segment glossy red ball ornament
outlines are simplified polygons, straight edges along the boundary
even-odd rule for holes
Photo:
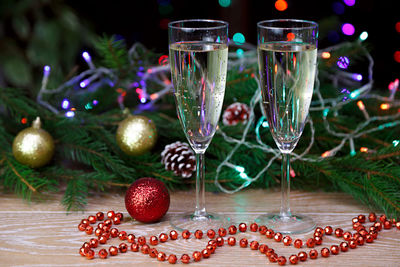
[[[220,229],[219,227],[218,233],[220,237],[222,237],[226,236],[227,232],[225,228],[221,227]]]
[[[177,231],[173,230],[171,230],[169,235],[171,240],[176,240],[178,238],[178,234]]]
[[[294,242],[294,247],[299,249],[300,248],[303,246],[303,243],[301,239],[296,239]]]
[[[128,247],[126,243],[121,243],[119,246],[119,251],[122,253],[126,253],[128,249]]]
[[[132,243],[131,246],[131,251],[136,252],[138,252],[140,247],[141,246],[137,243]]]
[[[344,233],[343,229],[339,228],[337,228],[336,230],[335,228],[335,233],[336,237],[342,237],[343,235],[343,231]]]
[[[260,246],[259,244],[259,250],[261,254],[262,252],[264,255],[269,247],[265,244],[261,244]]]
[[[266,226],[262,225],[264,226],[260,226],[258,230],[260,234],[264,235],[265,233],[266,235],[267,230],[268,230]]]
[[[317,250],[313,249],[312,250],[311,249],[309,253],[310,259],[317,259],[318,255],[318,254]]]
[[[158,252],[157,256],[157,260],[160,261],[165,261],[166,259],[166,254],[163,252]]]
[[[153,258],[156,258],[158,253],[158,251],[154,248],[150,248],[149,252],[149,256]]]
[[[97,220],[100,221],[104,220],[104,213],[102,212],[97,212],[96,215]]]
[[[250,226],[250,231],[255,232],[258,230],[258,226],[257,223],[252,223]]]
[[[181,257],[182,264],[183,263],[188,264],[190,261],[190,256],[187,254],[183,254]]]
[[[242,232],[246,232],[247,229],[247,225],[244,223],[240,223],[239,226],[239,231]]]
[[[164,184],[160,181],[156,179],[152,178],[141,178],[134,182],[128,189],[125,196],[125,205],[128,212],[133,218],[141,222],[147,223],[156,222],[158,221],[165,215],[169,208],[170,202],[170,196],[167,189]]]
[[[283,244],[286,246],[290,246],[292,242],[292,238],[289,236],[285,236],[282,240]]]
[[[231,225],[230,227],[229,225],[228,231],[230,235],[233,235],[237,233],[237,227],[235,225]]]
[[[192,255],[195,262],[197,262],[201,260],[202,256],[201,252],[197,251],[193,252],[193,255]]]
[[[86,256],[87,259],[93,259],[95,255],[95,254],[94,250],[90,250],[92,249],[88,250],[88,251],[85,256]]]
[[[332,255],[336,255],[339,254],[340,249],[338,245],[332,245],[330,249],[330,250],[332,254]]]
[[[188,230],[184,230],[182,233],[182,237],[185,239],[189,239],[191,234]]]
[[[298,263],[299,259],[300,258],[296,255],[291,255],[289,258],[290,263],[294,265]]]
[[[248,240],[246,238],[242,238],[239,243],[240,245],[240,247],[245,248],[248,246]]]
[[[176,255],[172,254],[168,256],[168,262],[171,264],[175,264],[177,262],[177,258]]]
[[[209,258],[211,254],[211,251],[207,249],[203,249],[201,253],[203,258]]]
[[[374,213],[370,213],[368,217],[370,222],[375,222],[377,218],[376,214]]]
[[[302,251],[298,253],[298,257],[300,261],[306,261],[308,256],[307,257],[307,253],[303,251]]]
[[[349,245],[347,242],[344,242],[340,243],[340,248],[342,252],[344,252],[348,251]]]
[[[112,246],[109,248],[109,252],[111,256],[116,256],[118,253],[118,248],[114,246]]]
[[[282,240],[283,236],[280,232],[277,232],[276,234],[275,232],[274,239],[276,242],[280,242]]]
[[[108,255],[108,251],[107,253],[106,249],[101,249],[98,253],[99,257],[102,259],[106,259]]]
[[[233,246],[236,244],[236,238],[232,236],[228,237],[227,241],[228,245]]]
[[[224,245],[224,239],[221,237],[217,237],[216,240],[217,246],[221,247],[222,246]]]
[[[196,239],[202,239],[203,235],[203,231],[199,230],[196,230],[194,236],[195,234]]]
[[[159,239],[161,243],[163,243],[167,241],[168,239],[168,235],[164,233],[162,233],[159,235]]]
[[[207,232],[207,236],[211,239],[214,238],[216,233],[215,232],[213,229],[209,229]]]
[[[321,251],[322,258],[323,257],[329,257],[330,255],[330,250],[329,249],[325,247],[326,248],[322,248]]]
[[[277,259],[278,265],[282,265],[281,266],[286,264],[286,260],[287,261],[285,257],[283,256],[279,256]]]
[[[250,244],[250,248],[253,250],[258,250],[259,244],[258,242],[254,240],[254,242],[253,240]]]

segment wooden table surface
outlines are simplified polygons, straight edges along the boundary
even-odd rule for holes
[[[74,213],[67,215],[60,203],[60,195],[51,195],[45,202],[28,204],[16,196],[2,194],[0,198],[0,266],[80,266],[129,264],[136,266],[170,266],[167,262],[160,262],[141,253],[128,252],[105,260],[98,259],[88,260],[78,254],[79,247],[95,235],[88,236],[76,228],[80,220],[99,211],[105,212],[109,210],[121,211],[128,217],[124,204],[124,196],[119,194],[108,194],[91,197],[88,202],[87,211]],[[351,219],[359,214],[367,214],[371,211],[366,207],[358,203],[349,196],[341,193],[311,192],[294,191],[291,196],[292,210],[311,216],[316,220],[318,226],[331,225],[334,229],[340,227],[346,230],[351,230]],[[382,231],[374,242],[338,255],[327,258],[320,257],[316,260],[310,260],[298,265],[311,266],[400,266],[400,231],[396,229]],[[252,222],[260,214],[278,209],[280,204],[280,191],[248,190],[231,195],[220,193],[206,193],[208,210],[226,214],[237,221]],[[193,192],[187,191],[171,193],[171,205],[167,214],[161,222],[153,224],[144,224],[130,221],[120,224],[118,228],[138,236],[143,234],[147,237],[171,230],[168,220],[170,216],[193,209]],[[278,266],[276,263],[270,263],[266,256],[248,248],[232,247],[225,245],[209,258],[193,264],[197,266],[263,266],[267,264]],[[165,252],[179,255],[204,248],[208,239],[204,238],[200,240],[193,239],[172,241],[156,246]],[[252,232],[236,235],[236,238],[246,237],[250,240],[257,240],[274,248],[277,253],[287,256],[300,252],[292,246],[286,247],[258,234]],[[332,237],[324,237],[324,243],[317,247],[318,251],[323,248],[343,241]],[[291,237],[304,239],[311,237],[311,233]],[[119,245],[118,241],[114,239],[104,247],[108,248],[110,244]]]

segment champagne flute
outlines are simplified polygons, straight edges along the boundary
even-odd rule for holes
[[[297,144],[303,131],[308,114],[312,96],[316,71],[318,24],[311,21],[284,19],[262,21],[257,24],[258,36],[258,59],[263,106],[272,136],[282,155],[282,172],[281,185],[282,195],[280,212],[260,216],[256,221],[265,224],[277,232],[289,234],[309,232],[316,227],[313,220],[306,216],[292,214],[289,203],[290,193],[290,154]]]
[[[220,215],[208,213],[205,206],[205,159],[204,154],[216,131],[224,99],[228,56],[228,23],[223,21],[195,19],[182,20],[169,23],[169,54],[172,80],[174,87],[174,94],[178,117],[188,141],[196,155],[196,204],[194,212],[171,218],[171,225],[179,230],[204,230],[224,225],[226,218]]]

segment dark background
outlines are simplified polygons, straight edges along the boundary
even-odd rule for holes
[[[167,26],[168,22],[179,19],[200,18],[220,19],[230,22],[229,35],[231,39],[234,33],[241,32],[249,43],[256,44],[256,23],[261,20],[279,18],[291,18],[313,20],[320,23],[319,49],[343,42],[356,40],[363,31],[368,31],[369,37],[365,42],[375,61],[374,76],[376,88],[386,89],[389,83],[400,76],[400,64],[394,60],[394,53],[399,50],[400,33],[396,31],[395,24],[400,21],[400,0],[356,0],[354,6],[346,6],[343,0],[287,0],[288,8],[283,12],[275,10],[275,0],[231,0],[230,7],[222,7],[217,0],[202,0],[198,1],[180,0],[107,1],[57,0],[0,0],[0,86],[20,86],[28,89],[39,88],[43,67],[50,64],[52,68],[51,81],[54,86],[67,79],[69,73],[84,71],[87,67],[80,56],[83,50],[94,52],[93,44],[96,37],[104,34],[115,35],[126,40],[128,47],[135,42],[139,42],[159,53],[167,54],[168,43]],[[342,23],[352,23],[355,27],[355,35],[347,36],[340,31]],[[342,7],[342,15],[335,12],[334,6]],[[346,55],[352,60],[351,55]]]

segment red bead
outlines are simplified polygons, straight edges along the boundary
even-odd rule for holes
[[[224,241],[224,239],[222,237],[218,237],[216,238],[217,246],[221,247],[222,245],[223,247]]]
[[[268,229],[265,234],[267,238],[273,238],[274,236],[274,231],[272,229]]]
[[[208,243],[208,245],[217,246],[217,241],[215,240],[209,240]]]
[[[285,236],[282,240],[283,244],[286,246],[290,246],[292,242],[292,238],[289,236]]]
[[[89,249],[85,256],[86,256],[87,259],[93,259],[95,255],[95,254],[94,250]]]
[[[158,253],[158,252],[155,248],[151,248],[149,251],[149,256],[153,258],[156,258]]]
[[[146,244],[146,238],[143,236],[139,236],[141,237],[138,237],[137,242],[140,244],[138,245],[142,245]]]
[[[330,249],[330,250],[332,254],[332,255],[336,255],[339,254],[340,248],[339,250],[339,246],[336,245],[332,245]]]
[[[86,225],[82,223],[81,222],[78,226],[78,229],[81,231],[85,231],[85,230],[87,226],[88,225]]]
[[[109,228],[107,229],[111,228],[112,224],[112,220],[110,219],[108,219],[104,221],[104,227]]]
[[[239,231],[242,232],[246,232],[247,230],[247,225],[244,223],[240,223],[239,226]]]
[[[316,237],[321,237],[324,235],[320,233],[322,232],[314,232],[313,236]]]
[[[83,247],[82,246],[79,250],[80,255],[84,257],[85,257],[85,256],[89,250],[88,248]]]
[[[370,235],[374,238],[372,239],[377,239],[378,235],[378,232],[376,231],[370,231],[369,234]]]
[[[131,246],[131,251],[136,252],[138,252],[140,247],[141,246],[137,243],[132,243]]]
[[[103,235],[98,238],[100,244],[106,244],[106,243],[108,239]]]
[[[390,220],[392,224],[394,228],[397,222],[395,218],[391,218],[393,219],[390,219]]]
[[[253,250],[258,250],[259,244],[258,242],[254,240],[255,241],[250,242],[250,248]]]
[[[239,243],[240,245],[240,247],[244,248],[248,246],[248,240],[246,238],[242,238]]]
[[[169,235],[171,240],[176,240],[178,238],[178,234],[177,231],[173,230],[171,230]]]
[[[218,233],[220,237],[222,237],[226,236],[227,232],[226,229],[221,227],[220,229],[219,227]]]
[[[302,251],[298,253],[299,260],[302,261],[306,261],[308,256],[307,257],[307,253],[303,251]]]
[[[194,236],[195,234],[196,239],[202,239],[203,236],[203,232],[200,230],[196,230]]]
[[[103,231],[102,235],[100,235],[104,237],[108,240],[110,237],[110,231]]]
[[[299,259],[297,255],[291,255],[289,258],[290,263],[294,265],[298,263]]]
[[[268,228],[267,227],[263,225],[264,226],[260,226],[259,229],[259,233],[263,235],[267,232]]]
[[[119,234],[119,232],[117,228],[112,228],[110,231],[110,236],[113,238],[117,237]]]
[[[90,238],[89,244],[90,242],[90,247],[93,248],[97,248],[99,243],[98,239],[94,238],[92,238],[91,240]]]
[[[188,230],[184,230],[182,233],[182,237],[185,239],[189,239],[191,234]]]
[[[99,237],[99,235],[100,237],[103,232],[100,228],[98,228],[94,231],[95,235],[95,236]]]
[[[159,238],[160,242],[164,243],[165,242],[168,240],[168,235],[164,233],[161,233],[159,236]]]
[[[109,252],[111,256],[116,256],[118,253],[118,248],[114,246],[112,246],[109,248]]]
[[[118,236],[120,240],[126,240],[127,238],[127,233],[124,231],[120,231],[122,232],[119,232]]]
[[[213,229],[209,229],[207,232],[207,236],[211,239],[213,239],[214,238],[216,234],[214,230]]]
[[[149,243],[154,246],[158,244],[158,238],[155,236],[151,236],[149,240]]]
[[[283,256],[279,256],[277,259],[278,265],[282,265],[281,266],[286,264],[286,260],[287,261],[285,257]]]
[[[236,234],[237,232],[237,228],[235,227],[237,226],[231,225],[228,229],[229,234],[232,235]]]
[[[192,255],[195,262],[197,262],[201,260],[202,256],[201,252],[197,251],[193,252],[193,255]]]
[[[377,218],[376,214],[374,213],[370,213],[368,217],[370,222],[375,222]]]
[[[345,232],[343,235],[343,239],[346,241],[348,241],[352,238],[352,234],[349,232]]]
[[[87,226],[85,229],[85,233],[89,235],[91,235],[93,232],[93,227],[91,226]]]
[[[276,234],[275,232],[274,239],[276,242],[280,242],[282,240],[283,236],[280,232],[277,232]]]
[[[348,251],[349,245],[347,242],[344,242],[340,243],[340,248],[342,252],[344,252]]]
[[[104,213],[102,212],[97,212],[96,215],[97,220],[100,221],[104,220]]]
[[[353,224],[353,229],[356,230],[360,225],[361,227],[361,223],[359,222],[357,222]]]
[[[259,251],[264,254],[265,254],[268,248],[269,247],[265,244],[261,244],[260,246],[259,244]]]
[[[190,262],[190,256],[187,254],[183,254],[181,257],[181,262],[187,264]]]
[[[144,244],[141,248],[141,252],[144,254],[149,254],[150,247],[146,244]]]
[[[120,212],[119,212],[115,214],[115,217],[117,217],[121,220],[119,221],[123,221],[123,214]]]
[[[207,245],[206,248],[212,255],[215,251],[217,246],[215,245]]]
[[[160,261],[165,261],[166,259],[166,254],[163,252],[158,252],[157,256],[157,260]]]
[[[236,240],[235,237],[231,236],[229,237],[228,237],[227,241],[228,245],[233,246],[236,244]]]
[[[320,227],[317,227],[315,230],[315,232],[317,232],[323,235],[324,234],[324,230]]]
[[[313,249],[312,250],[311,249],[309,253],[310,259],[316,259],[318,257],[318,253],[317,250]]]
[[[354,224],[358,222],[359,222],[358,217],[354,217],[353,219],[352,217],[352,223]]]
[[[265,256],[269,256],[268,257],[275,253],[274,250],[275,249],[269,248],[268,248],[265,254],[267,255]]]
[[[301,239],[296,239],[294,242],[294,247],[299,249],[300,248],[303,246],[303,243]]]
[[[104,223],[98,223],[97,227],[100,229],[103,229],[104,225],[105,227]]]
[[[387,220],[387,219],[386,215],[381,215],[379,218],[380,222],[382,222],[382,223]]]
[[[329,249],[325,247],[326,248],[322,248],[321,251],[322,258],[323,257],[329,257],[330,255],[330,250]]]
[[[135,235],[131,234],[128,234],[127,237],[127,242],[132,243],[136,242],[135,241]]]
[[[400,221],[398,221],[398,223],[397,221],[395,225],[398,230],[400,230]]]
[[[321,245],[323,240],[322,237],[317,236],[315,237],[314,238],[315,244],[317,245]]]
[[[336,237],[342,237],[343,235],[343,231],[344,233],[343,229],[339,228],[337,228],[336,230],[335,228],[335,233]]]
[[[268,256],[270,262],[277,262],[278,260],[278,255],[276,253],[272,253],[270,256]],[[286,258],[283,264],[283,261],[282,264],[283,266],[286,262]]]
[[[88,220],[89,219],[82,219],[81,222],[81,224],[85,224],[83,225],[88,226],[90,224]]]
[[[114,218],[113,216],[113,220],[112,218],[114,224],[117,225],[119,225],[121,222],[120,218],[116,216]]]
[[[386,229],[391,229],[392,228],[392,224],[391,221],[387,221],[389,220],[383,222],[383,228]]]
[[[365,238],[368,233],[365,229],[363,229],[359,231],[359,234],[363,237]]]
[[[123,253],[127,252],[128,248],[127,244],[125,243],[121,243],[119,246],[119,250],[122,254]]]
[[[211,252],[207,249],[203,249],[201,253],[203,258],[209,258],[211,254]]]
[[[177,258],[176,255],[172,254],[170,256],[169,254],[168,261],[170,264],[175,264],[177,262]]]
[[[357,246],[357,242],[354,240],[350,240],[349,242],[349,246],[351,249],[355,249]]]
[[[377,228],[378,231],[381,231],[383,226],[384,225],[380,222],[375,222],[373,226],[376,228]]]
[[[95,216],[91,215],[88,217],[89,224],[90,223],[91,224],[95,224],[97,220]]]
[[[365,238],[365,241],[368,243],[372,243],[374,239],[372,235],[368,234],[367,234]]]
[[[91,249],[91,247],[90,242],[84,242],[82,246],[82,247],[87,249]]]
[[[100,249],[98,253],[98,254],[101,259],[106,259],[108,256],[108,251],[107,253],[106,249]]]
[[[331,235],[333,232],[333,228],[330,226],[326,226],[324,229],[326,235]]]
[[[258,230],[258,226],[257,223],[252,223],[250,226],[250,231],[255,232]]]
[[[365,223],[366,219],[365,215],[359,215],[358,217],[358,221],[361,223]]]
[[[315,242],[313,238],[309,238],[306,243],[306,244],[308,248],[313,248],[315,246]]]
[[[107,213],[107,217],[108,219],[112,219],[115,215],[115,212],[113,211],[108,211]]]
[[[365,240],[364,239],[362,236],[360,236],[354,241],[356,241],[358,246],[360,246],[364,245]]]

